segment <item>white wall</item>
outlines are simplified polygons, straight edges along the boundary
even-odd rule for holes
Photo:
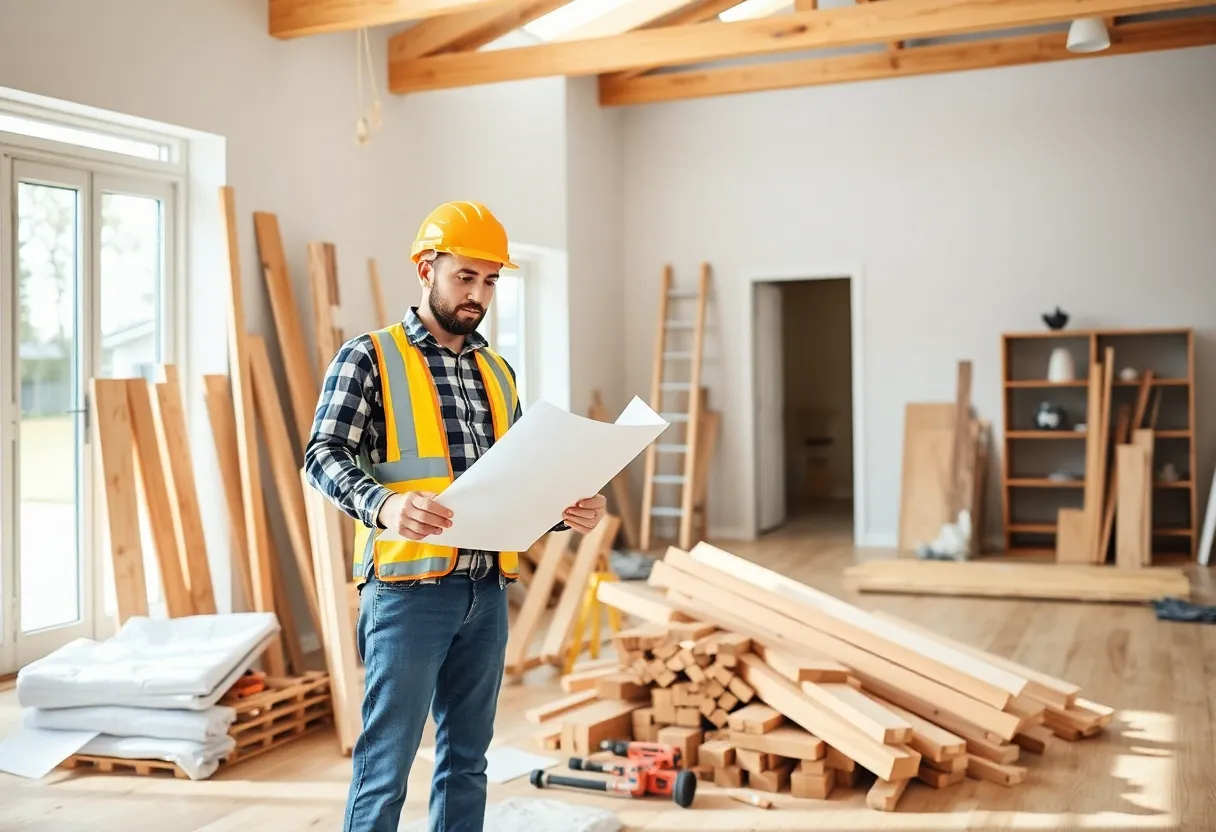
[[[227,180],[236,193],[248,329],[268,336],[277,367],[277,345],[253,237],[252,211],[277,212],[296,295],[310,339],[305,245],[313,239],[335,242],[348,334],[374,326],[365,258],[377,257],[392,316],[418,299],[417,281],[407,269],[409,246],[426,211],[448,199],[481,199],[501,215],[513,239],[563,250],[566,243],[564,81],[551,79],[403,98],[386,94],[386,28],[372,32],[373,61],[384,106],[384,127],[366,147],[356,145],[355,33],[279,41],[267,35],[265,0],[41,0],[35,3],[0,3],[0,87],[7,87],[218,134],[227,139]],[[221,605],[229,586],[227,521],[201,398],[189,402],[200,430],[192,436],[209,549]],[[226,372],[223,258],[210,258],[216,269],[192,273],[191,298],[220,300],[193,310],[191,374]],[[216,194],[193,194],[192,207],[217,212],[193,217],[213,235],[199,244],[222,252]],[[284,564],[291,564],[285,535],[277,535]],[[300,602],[293,607],[302,631],[307,612]]]
[[[711,524],[721,534],[746,534],[754,527],[753,448],[743,417],[748,405],[740,344],[749,275],[864,271],[864,424],[867,537],[876,544],[893,542],[898,518],[903,405],[909,401],[953,399],[956,360],[973,359],[978,412],[1001,427],[999,335],[1004,331],[1039,329],[1039,314],[1059,304],[1073,314],[1072,326],[1192,325],[1198,330],[1200,475],[1210,481],[1216,440],[1216,384],[1201,382],[1216,364],[1216,113],[1216,47],[1187,51],[718,98],[630,108],[624,114],[625,241],[627,385],[642,386],[649,380],[657,282],[664,261],[690,279],[702,258],[712,263],[716,297],[706,382],[723,414],[720,454],[712,474]],[[1000,518],[995,487],[990,518]]]

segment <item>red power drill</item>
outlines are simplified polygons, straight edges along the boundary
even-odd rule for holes
[[[627,756],[627,762],[599,763],[576,757],[570,758],[568,765],[570,769],[612,774],[616,776],[608,781],[551,774],[543,770],[534,770],[531,775],[531,783],[538,788],[557,786],[598,790],[634,797],[649,795],[671,796],[674,802],[684,808],[691,806],[696,792],[697,779],[694,772],[677,770],[680,758],[680,751],[672,746],[653,743],[608,742],[601,745],[604,750],[610,750],[619,756]]]

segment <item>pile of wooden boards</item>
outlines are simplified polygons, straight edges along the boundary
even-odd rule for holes
[[[673,547],[654,567],[648,583],[662,594],[641,587],[601,586],[601,600],[651,624],[623,632],[618,647],[617,667],[597,667],[562,680],[573,695],[527,714],[534,721],[553,724],[540,734],[541,745],[574,754],[594,753],[604,739],[652,739],[681,746],[686,764],[716,782],[824,798],[834,788],[856,785],[859,768],[877,776],[867,796],[870,807],[891,811],[911,780],[944,789],[968,777],[1013,786],[1026,776],[1022,752],[1044,753],[1055,738],[1074,740],[1100,733],[1113,717],[1113,710],[1081,698],[1079,687],[895,619],[871,613],[702,542],[688,552]],[[743,684],[711,698],[709,667],[729,669]],[[729,692],[739,699],[733,710],[723,707],[721,695]]]
[[[991,432],[990,422],[975,418],[971,407],[972,366],[970,361],[959,361],[957,394],[955,403],[911,403],[906,406],[898,545],[901,550],[914,551],[939,539],[960,539],[963,551],[953,553],[960,559],[976,555],[982,550],[985,490]]]
[[[1114,539],[1114,560],[1117,567],[1137,569],[1151,565],[1153,461],[1157,407],[1149,409],[1154,373],[1147,370],[1141,378],[1135,404],[1120,406],[1112,421],[1111,397],[1115,359],[1113,348],[1107,347],[1102,359],[1091,361],[1087,396],[1086,459],[1083,508],[1058,510],[1056,561],[1067,563],[1105,563],[1110,559],[1112,535],[1117,512],[1119,521]],[[1149,428],[1142,428],[1147,418]]]

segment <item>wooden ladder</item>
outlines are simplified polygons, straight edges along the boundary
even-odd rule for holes
[[[685,424],[684,442],[660,441],[649,445],[646,452],[640,543],[642,552],[650,549],[653,517],[679,518],[678,546],[686,551],[692,547],[694,510],[697,496],[699,438],[705,406],[701,377],[707,298],[710,272],[708,263],[702,263],[697,291],[679,291],[674,289],[671,265],[665,266],[662,276],[650,406],[674,425]],[[683,456],[680,474],[658,473],[659,454]],[[692,320],[668,316],[674,301],[695,301],[696,309]],[[671,335],[678,332],[692,332],[691,349],[673,349]],[[664,496],[674,493],[679,498],[656,503],[655,497],[656,485],[671,486],[663,489]],[[665,401],[685,401],[685,409],[664,406]]]

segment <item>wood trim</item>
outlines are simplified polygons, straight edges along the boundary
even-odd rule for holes
[[[221,186],[220,191],[220,206],[223,219],[229,265],[229,278],[227,285],[229,308],[228,324],[229,370],[236,430],[237,449],[253,595],[249,600],[255,611],[275,613],[274,578],[271,565],[264,503],[262,497],[261,467],[256,434],[255,412],[247,347],[242,277],[234,191],[231,186]],[[265,670],[272,675],[285,675],[285,662],[280,638],[271,641],[265,653]]]
[[[907,77],[1110,56],[1201,46],[1216,43],[1216,18],[1205,18],[1129,24],[1111,32],[1112,47],[1099,53],[1080,54],[1067,51],[1064,32],[961,43],[905,48],[896,55],[878,51],[862,55],[822,58],[668,73],[630,79],[620,74],[600,77],[598,98],[602,106],[622,106],[781,89]]]
[[[389,61],[409,60],[446,51],[473,51],[567,4],[571,0],[502,0],[458,14],[442,16],[423,21],[390,38],[388,48]]]
[[[282,39],[359,29],[470,11],[489,4],[493,0],[268,0],[268,32],[274,37]]]
[[[558,75],[577,76],[632,69],[641,66],[668,66],[742,57],[973,33],[1006,28],[1066,22],[1081,16],[1140,13],[1190,8],[1205,5],[1199,0],[1075,0],[1063,4],[1056,0],[904,0],[889,2],[856,5],[706,26],[675,26],[635,31],[612,37],[470,53],[448,54],[408,60],[390,59],[388,88],[395,94]]]

